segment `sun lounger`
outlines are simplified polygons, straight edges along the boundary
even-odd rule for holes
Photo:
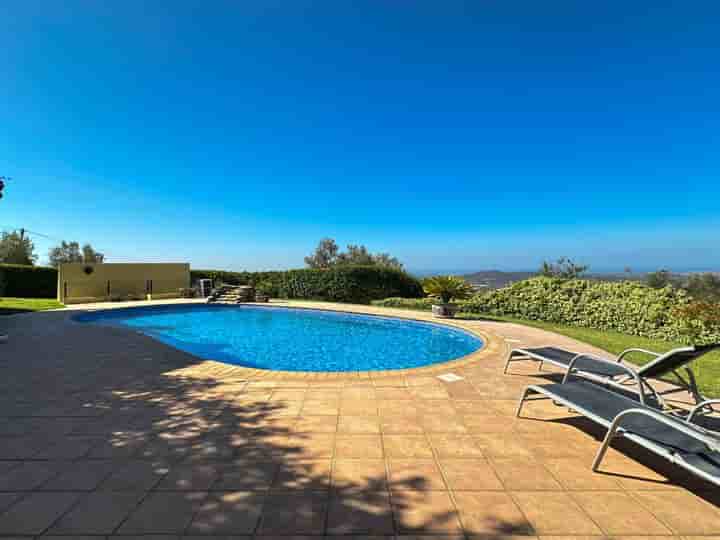
[[[528,386],[523,393],[516,414],[520,417],[523,406],[530,396],[539,394],[569,408],[608,430],[604,440],[594,460],[592,469],[597,471],[612,441],[617,438],[626,438],[678,466],[716,485],[720,485],[720,439],[694,425],[692,412],[684,421],[666,414],[645,404],[644,391],[639,391],[640,403],[585,378],[581,377],[554,384]],[[636,377],[630,371],[627,376]]]
[[[641,353],[654,356],[653,360],[641,367],[634,369],[644,384],[649,384],[647,380],[651,378],[660,380],[670,374],[676,375],[677,380],[667,381],[679,387],[678,390],[686,390],[691,394],[697,403],[705,401],[697,385],[696,379],[688,364],[713,350],[720,349],[720,344],[710,344],[712,345],[693,346],[677,348],[662,354],[639,348],[628,349],[624,351],[614,359],[607,359],[587,353],[578,353],[555,347],[517,348],[511,351],[506,363],[504,371],[506,374],[511,362],[530,359],[540,362],[540,370],[545,362],[567,370],[575,359],[582,357],[590,357],[617,365],[621,364],[630,353]],[[623,384],[627,378],[625,370],[619,370],[615,375],[609,366],[602,375],[612,381]],[[680,369],[684,370],[685,374],[680,373]]]

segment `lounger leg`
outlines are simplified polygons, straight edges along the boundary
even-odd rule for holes
[[[523,393],[520,400],[516,413],[516,417],[520,417],[521,412],[525,401],[530,393],[532,393],[532,389],[530,388],[526,388]]]
[[[597,453],[592,465],[592,470],[597,471],[606,453],[609,448],[612,441],[615,437],[619,425],[615,420],[611,425],[606,435],[600,448]]]
[[[543,360],[540,360],[539,364],[538,371],[542,371],[544,362]]]
[[[506,362],[504,369],[503,374],[507,374],[508,369],[510,364],[513,360],[514,355],[515,351],[511,351]]]

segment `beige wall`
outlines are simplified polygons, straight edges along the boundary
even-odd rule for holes
[[[190,266],[186,263],[108,263],[97,264],[71,263],[61,264],[58,270],[58,300],[64,303],[86,302],[130,298],[146,298],[149,286],[148,280],[152,282],[152,298],[170,298],[179,296],[179,289],[190,287]],[[110,292],[108,296],[108,283]]]

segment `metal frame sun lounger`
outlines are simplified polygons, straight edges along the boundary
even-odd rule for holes
[[[640,386],[639,398],[640,402],[622,395],[585,378],[585,371],[595,366],[581,362],[570,371],[579,378],[570,381],[567,377],[562,383],[528,386],[522,394],[516,415],[520,417],[523,406],[531,395],[539,394],[569,408],[608,430],[603,442],[594,459],[592,470],[597,471],[612,441],[617,438],[626,438],[666,460],[720,487],[720,440],[711,434],[692,423],[698,409],[718,400],[710,400],[695,407],[684,421],[646,405],[644,392]],[[628,369],[628,376],[636,378],[637,374]]]
[[[512,350],[505,364],[504,373],[506,373],[511,363],[516,361],[529,359],[538,361],[540,370],[545,362],[566,370],[570,367],[573,361],[581,357],[590,357],[615,365],[621,364],[630,353],[641,353],[654,356],[653,360],[639,368],[632,369],[645,384],[649,385],[647,379],[651,378],[667,382],[679,387],[677,391],[688,391],[697,403],[707,400],[700,392],[694,375],[688,364],[715,349],[720,349],[720,343],[710,345],[692,346],[677,348],[664,353],[658,353],[644,349],[636,348],[628,349],[622,352],[613,360],[604,358],[588,353],[578,353],[555,347],[517,348]],[[611,369],[607,367],[604,377],[621,385],[627,381],[625,370],[620,370],[615,374],[611,374]],[[677,380],[661,379],[670,374],[676,375]],[[679,372],[680,368],[686,371],[684,375]],[[625,381],[617,381],[618,377],[625,378]]]

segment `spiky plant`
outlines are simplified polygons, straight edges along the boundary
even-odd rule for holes
[[[462,300],[470,298],[475,292],[472,286],[461,277],[447,275],[449,276],[437,276],[426,278],[423,282],[423,288],[426,294],[432,297],[440,299],[443,304],[447,304],[454,300]]]

